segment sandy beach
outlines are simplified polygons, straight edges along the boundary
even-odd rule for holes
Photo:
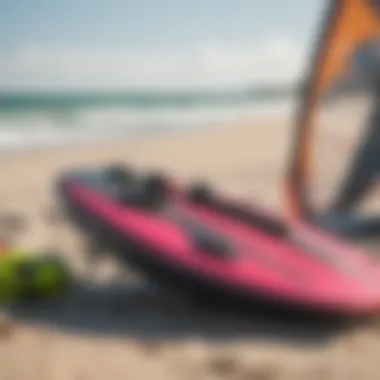
[[[123,283],[114,263],[105,260],[97,268],[92,288],[70,303],[69,311],[60,306],[43,311],[30,309],[20,313],[20,319],[11,333],[0,332],[0,380],[61,380],[130,379],[185,380],[218,379],[249,380],[377,379],[380,368],[378,357],[380,346],[380,330],[376,322],[351,330],[331,329],[326,326],[311,327],[231,315],[219,315],[195,309],[179,298],[175,300],[156,289],[150,289],[131,271],[129,284]],[[121,161],[145,169],[162,169],[185,181],[200,178],[221,186],[227,191],[243,194],[255,202],[281,211],[281,185],[290,139],[290,119],[264,117],[221,128],[214,127],[158,136],[150,136],[129,141],[102,142],[79,146],[64,147],[4,154],[0,158],[0,170],[2,177],[0,192],[0,206],[2,210],[19,213],[30,221],[28,229],[17,241],[23,247],[36,250],[53,244],[60,247],[77,274],[89,276],[80,250],[79,237],[67,225],[61,232],[53,231],[45,216],[53,203],[52,186],[56,173],[65,168],[82,164]],[[105,286],[117,275],[116,285]]]

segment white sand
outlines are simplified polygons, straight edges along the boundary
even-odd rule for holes
[[[193,314],[194,310],[181,304],[171,305],[165,297],[136,295],[134,300],[125,300],[119,295],[114,306],[111,298],[89,308],[84,314],[84,325],[93,325],[91,308],[101,308],[93,314],[104,320],[118,332],[116,324],[123,322],[124,332],[99,337],[95,331],[85,334],[76,333],[68,321],[63,327],[57,322],[51,326],[34,327],[27,324],[17,326],[13,334],[0,336],[0,380],[22,380],[163,379],[240,379],[244,380],[295,379],[378,379],[380,366],[378,356],[380,345],[380,332],[376,323],[336,335],[316,345],[315,337],[323,338],[323,327],[317,332],[299,328],[275,325],[259,319],[245,320],[240,323],[221,318]],[[21,245],[34,249],[45,246],[55,239],[55,243],[65,248],[65,254],[77,271],[83,270],[83,258],[76,242],[77,237],[67,231],[55,238],[42,215],[51,204],[51,187],[55,173],[68,166],[119,160],[147,169],[163,169],[183,179],[204,178],[222,186],[227,190],[244,193],[261,204],[279,208],[281,199],[280,188],[289,140],[288,127],[283,120],[269,120],[265,119],[226,128],[194,131],[175,135],[147,138],[130,142],[100,143],[83,147],[69,147],[5,155],[0,158],[0,170],[2,181],[0,192],[0,205],[3,210],[19,211],[31,221],[29,231],[18,240]],[[206,333],[216,329],[220,340],[211,339]],[[178,324],[176,339],[171,336],[173,326]],[[115,312],[123,301],[128,305]],[[149,332],[156,332],[156,337],[149,337]],[[307,341],[300,346],[299,339]],[[157,338],[157,332],[161,333],[162,338]]]

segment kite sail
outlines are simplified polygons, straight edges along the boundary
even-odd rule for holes
[[[371,213],[377,213],[380,233],[380,192],[376,194],[376,183],[380,178],[380,0],[332,0],[326,12],[326,16],[306,80],[302,84],[301,105],[296,122],[295,143],[286,182],[286,190],[288,210],[292,218],[311,220],[336,220],[340,223],[346,222],[354,214],[361,217]]]

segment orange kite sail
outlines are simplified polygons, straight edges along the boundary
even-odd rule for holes
[[[297,120],[295,145],[288,176],[286,192],[289,209],[292,217],[301,218],[307,218],[312,211],[308,197],[308,188],[312,165],[311,158],[311,147],[314,135],[313,130],[315,115],[318,102],[324,94],[328,93],[339,81],[343,77],[353,70],[359,71],[359,75],[369,75],[376,64],[371,54],[379,54],[380,20],[380,0],[332,0],[326,15],[326,19],[316,47],[316,51],[312,61],[312,66],[308,76],[299,115]]]

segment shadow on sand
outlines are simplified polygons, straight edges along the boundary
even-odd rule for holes
[[[342,326],[335,323],[319,323],[285,319],[280,315],[256,314],[245,315],[241,313],[228,311],[224,309],[207,308],[191,303],[188,299],[139,281],[133,282],[119,282],[105,285],[96,283],[84,282],[76,285],[76,289],[63,299],[52,303],[37,304],[29,302],[18,306],[13,310],[16,319],[29,324],[48,325],[57,329],[78,333],[115,335],[139,339],[172,339],[197,338],[216,341],[220,340],[249,339],[272,340],[298,344],[316,345],[325,343],[340,331]]]

